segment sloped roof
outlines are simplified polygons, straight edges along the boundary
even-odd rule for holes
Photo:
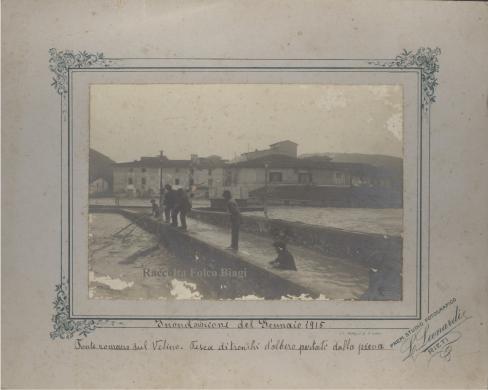
[[[342,171],[348,171],[360,175],[368,174],[369,175],[377,175],[377,169],[372,165],[360,163],[344,163],[325,160],[305,159],[300,159],[284,155],[276,154],[253,159],[227,164],[228,167],[239,168],[265,168],[266,163],[270,169],[282,169],[286,168],[311,170],[316,169],[326,169]]]
[[[299,145],[298,144],[292,141],[288,140],[285,140],[277,142],[269,145],[272,147],[280,144],[286,143],[290,143],[295,145]]]
[[[230,167],[253,168],[263,168],[267,163],[269,168],[300,168],[309,169],[326,167],[330,168],[339,167],[346,167],[361,166],[366,164],[354,164],[336,163],[326,160],[301,159],[281,154],[272,154],[274,155],[269,155],[250,160],[241,161],[229,164]]]
[[[155,167],[153,168],[168,167],[190,167],[190,160],[171,160],[165,159],[161,160],[158,156],[157,158],[145,158],[141,160],[131,161],[133,162],[128,162],[114,163],[115,167],[141,167],[148,168]]]
[[[222,167],[226,163],[223,161],[217,161],[205,158],[200,158],[195,162],[191,160],[177,160],[169,159],[166,157],[161,158],[159,157],[143,157],[139,160],[137,160],[130,162],[123,162],[114,164],[115,167],[130,167],[161,168],[159,167],[168,168],[189,168],[191,167],[204,169]]]
[[[229,166],[233,167],[242,168],[264,168],[265,164],[268,164],[268,167],[273,168],[288,168],[309,167],[310,165],[306,162],[290,156],[279,154],[273,154],[260,157],[254,159],[241,161],[229,164]]]

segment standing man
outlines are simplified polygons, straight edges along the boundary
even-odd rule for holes
[[[170,218],[172,218],[174,213],[175,201],[175,193],[170,184],[166,184],[164,188],[165,188],[164,201],[163,200],[164,208],[165,222],[170,224]]]
[[[239,232],[240,224],[241,220],[241,216],[238,205],[234,199],[232,199],[231,192],[225,189],[222,196],[226,202],[228,213],[229,211],[231,226],[231,246],[227,249],[231,249],[236,251],[238,250]]]
[[[183,188],[179,188],[176,193],[176,214],[180,216],[181,230],[187,230],[186,215],[190,212],[191,208],[191,203],[188,196],[186,192]]]

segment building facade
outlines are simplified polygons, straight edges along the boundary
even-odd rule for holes
[[[89,194],[92,195],[109,193],[110,189],[110,186],[108,181],[103,178],[100,177],[96,179],[89,183]]]
[[[114,164],[113,175],[113,193],[137,197],[149,197],[158,196],[160,189],[160,177],[163,186],[169,184],[176,188],[190,189],[194,197],[221,200],[223,191],[228,189],[234,198],[245,201],[250,198],[259,198],[264,193],[279,196],[291,195],[306,198],[311,191],[319,197],[327,193],[333,194],[346,193],[342,189],[359,189],[363,192],[368,188],[392,190],[402,193],[402,177],[394,177],[369,164],[357,163],[335,162],[325,156],[304,158],[297,158],[297,144],[287,140],[270,145],[269,149],[244,154],[238,159],[228,163],[217,156],[202,158],[192,154],[189,160],[172,160],[165,157],[143,157],[139,160]]]
[[[113,179],[114,193],[137,197],[148,197],[157,196],[159,193],[161,180],[163,186],[169,184],[176,188],[182,188],[189,189],[196,194],[203,196],[208,196],[208,193],[214,185],[221,185],[223,174],[223,162],[209,160],[192,156],[194,158],[187,160],[171,160],[165,157],[143,157],[139,160],[134,161],[114,164]]]
[[[296,185],[335,186],[351,186],[366,182],[369,178],[366,167],[362,164],[333,163],[328,161],[320,162],[312,160],[300,159],[283,155],[272,155],[228,164],[223,168],[223,189],[230,189],[235,197],[248,197],[250,192],[265,186]],[[216,197],[220,189],[216,187],[210,197]]]

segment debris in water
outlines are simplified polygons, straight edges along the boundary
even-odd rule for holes
[[[263,297],[259,297],[255,295],[251,294],[252,295],[248,295],[240,297],[236,297],[235,300],[262,300],[266,299]]]
[[[203,298],[203,296],[197,290],[196,284],[178,280],[174,278],[171,282],[171,289],[170,294],[177,299],[192,299],[199,300]]]
[[[103,276],[97,277],[93,271],[89,271],[89,282],[97,282],[103,284],[107,286],[113,290],[123,290],[131,287],[135,284],[133,281],[129,282],[124,281],[120,279],[112,278],[109,276]],[[89,294],[91,299],[93,296],[93,292],[91,288]]]
[[[281,300],[329,300],[331,299],[327,298],[322,294],[321,293],[318,297],[314,298],[308,294],[302,293],[304,294],[302,294],[298,296],[288,294],[284,296],[281,297]]]

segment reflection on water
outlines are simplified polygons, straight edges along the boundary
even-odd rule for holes
[[[177,258],[158,242],[156,237],[140,228],[118,214],[100,214],[89,215],[89,298],[96,299],[182,299],[188,300],[215,299],[257,300],[268,299],[312,299],[312,297],[300,293],[293,295],[288,286],[248,268],[241,264],[223,264],[219,261],[204,262],[197,256],[192,260]]]

